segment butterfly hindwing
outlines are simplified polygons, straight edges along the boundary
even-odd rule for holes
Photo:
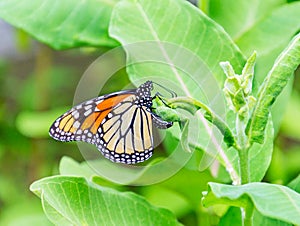
[[[102,132],[100,133],[101,143],[98,147],[104,155],[106,157],[116,162],[121,162],[131,164],[144,161],[151,157],[153,149],[152,126],[151,113],[145,110],[145,107],[131,106],[130,108],[126,102],[122,102],[121,104],[112,110],[108,118],[101,124],[100,128]]]

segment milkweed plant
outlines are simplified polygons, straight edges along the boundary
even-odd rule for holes
[[[136,187],[122,185],[101,176],[89,168],[88,161],[80,163],[66,156],[60,162],[60,175],[43,178],[32,183],[29,189],[41,199],[44,212],[49,220],[55,225],[179,225],[183,224],[190,225],[300,225],[300,177],[285,185],[262,182],[272,159],[273,143],[280,121],[277,116],[283,113],[284,107],[288,99],[294,72],[300,64],[300,47],[299,20],[300,2],[286,3],[269,7],[267,3],[261,3],[260,17],[254,19],[248,28],[244,28],[244,18],[238,18],[241,12],[253,13],[256,9],[240,1],[210,1],[209,5],[199,2],[199,8],[184,0],[167,0],[163,1],[131,0],[113,1],[39,0],[33,1],[1,0],[0,5],[0,17],[12,25],[25,31],[40,41],[57,50],[90,47],[96,48],[105,47],[114,48],[121,45],[126,54],[127,73],[131,81],[137,85],[137,80],[166,77],[180,87],[184,86],[184,92],[175,97],[160,96],[153,99],[155,114],[168,121],[175,122],[172,128],[179,124],[177,132],[167,133],[163,142],[167,155],[171,155],[175,143],[181,147],[180,151],[188,153],[193,156],[191,161],[172,177],[155,185]],[[191,78],[178,71],[175,66],[176,52],[170,53],[163,43],[168,43],[187,50],[203,63],[195,65],[190,61],[189,69],[194,67],[202,73],[202,67],[206,68],[214,78],[220,90],[226,115],[222,118],[189,82]],[[168,62],[168,66],[153,62],[149,65],[133,61],[136,56],[127,45],[151,41],[157,48],[158,54]],[[205,157],[211,148],[204,143],[213,136],[202,123],[218,130],[216,154],[201,174],[198,167],[200,160],[197,156]],[[182,112],[199,117],[203,117],[204,121],[200,121],[199,140],[190,140],[190,125],[195,124],[194,117],[188,118]],[[150,177],[146,167],[138,176],[145,175],[144,180]],[[144,56],[151,53],[146,48],[138,53]],[[144,163],[150,167],[161,160],[155,160]],[[231,15],[237,15],[234,21],[227,20]],[[227,5],[233,6],[225,11],[222,9]],[[295,19],[287,22],[283,16]],[[198,217],[187,217],[191,212]]]

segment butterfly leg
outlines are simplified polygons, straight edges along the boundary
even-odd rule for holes
[[[156,128],[162,129],[166,129],[172,126],[173,124],[173,122],[169,122],[165,121],[157,115],[153,113],[150,115],[152,115],[153,123],[154,124]]]

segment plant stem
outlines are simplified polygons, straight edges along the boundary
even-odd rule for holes
[[[228,138],[234,141],[228,144],[229,147],[232,146],[238,151],[239,158],[240,176],[240,184],[246,184],[250,182],[250,178],[249,171],[250,173],[249,162],[249,154],[250,144],[247,136],[245,131],[248,119],[246,114],[237,112],[236,117],[236,136],[233,136],[227,124],[206,105],[201,102],[189,97],[177,97],[170,99],[164,99],[164,102],[168,104],[172,108],[179,108],[184,109],[188,111],[193,114],[199,109],[203,109],[207,115],[206,119],[211,122]],[[253,205],[251,201],[249,201],[246,207],[241,207],[242,218],[243,226],[253,226]]]
[[[241,208],[243,224],[243,226],[253,226],[253,217],[254,211],[253,204],[250,200],[247,204],[248,205],[244,208]]]
[[[175,108],[179,108],[184,109],[188,111],[193,114],[198,110],[202,108],[205,112],[205,118],[216,126],[224,136],[227,139],[224,139],[228,146],[228,147],[232,146],[235,147],[234,137],[230,129],[226,123],[205,104],[199,101],[189,97],[175,97],[177,98],[168,99],[164,99],[164,101],[166,101],[170,107]]]
[[[249,171],[249,145],[247,136],[245,132],[246,124],[247,123],[244,117],[238,114],[237,113],[236,120],[236,134],[237,132],[236,138],[237,146],[236,144],[237,151],[238,149],[240,171],[241,179],[241,184],[245,184],[250,182]]]
[[[240,169],[241,180],[241,184],[246,184],[250,182],[249,173],[249,165],[248,150],[239,150],[238,153],[239,153]]]
[[[239,158],[239,164],[240,172],[241,184],[246,184],[250,182],[250,178],[249,171],[250,173],[249,162],[249,150],[250,146],[248,142],[248,138],[245,132],[246,125],[247,121],[245,117],[238,113],[237,112],[236,119],[236,140],[237,144],[236,147],[238,152]],[[247,207],[245,208],[241,207],[242,219],[243,226],[252,226],[253,224],[253,206],[251,201],[249,201]]]

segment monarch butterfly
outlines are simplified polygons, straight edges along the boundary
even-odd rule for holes
[[[51,137],[57,140],[66,142],[71,141],[82,141],[95,145],[106,158],[114,162],[129,164],[133,164],[145,161],[152,156],[153,148],[153,140],[152,123],[156,128],[165,129],[171,127],[173,123],[165,121],[151,111],[152,107],[152,103],[151,90],[153,90],[153,81],[147,81],[136,89],[121,91],[97,97],[82,103],[72,108],[57,119],[50,128],[49,133]]]

